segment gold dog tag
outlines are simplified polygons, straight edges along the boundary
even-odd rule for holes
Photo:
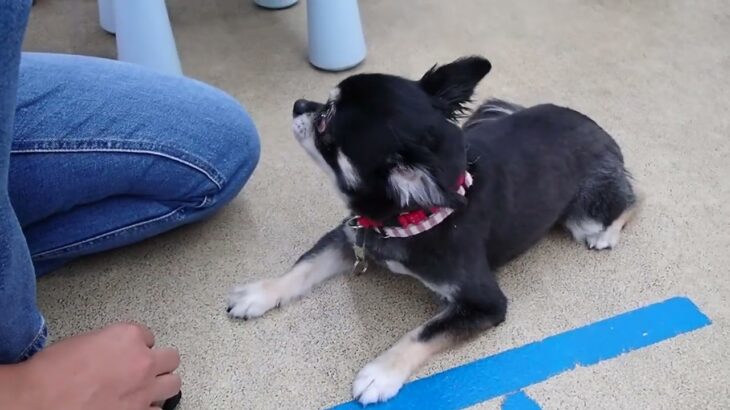
[[[353,272],[355,275],[359,275],[367,271],[368,267],[368,262],[365,253],[367,230],[358,224],[357,217],[353,217],[348,221],[348,225],[355,231],[355,239],[353,245],[353,249],[355,260],[353,267]]]
[[[355,262],[353,266],[353,272],[355,275],[359,275],[367,271],[368,267],[368,262],[366,258],[365,259],[364,249],[362,246],[354,245],[353,248],[355,256]]]

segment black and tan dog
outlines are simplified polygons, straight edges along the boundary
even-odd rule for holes
[[[433,354],[505,320],[507,301],[495,278],[494,270],[526,250],[557,225],[565,226],[577,240],[596,250],[616,246],[622,228],[632,214],[636,200],[620,149],[612,137],[591,119],[571,109],[546,104],[527,108],[497,100],[485,101],[461,128],[456,124],[479,81],[492,69],[485,58],[469,57],[429,70],[418,82],[383,74],[355,75],[339,83],[325,104],[299,100],[294,105],[294,134],[301,145],[332,180],[351,211],[351,216],[324,236],[285,275],[235,288],[229,298],[229,316],[246,319],[261,316],[268,310],[293,301],[324,280],[374,262],[387,267],[390,271],[415,277],[447,301],[442,312],[409,333],[359,372],[353,386],[353,396],[364,404],[386,400],[395,395],[409,376]]]

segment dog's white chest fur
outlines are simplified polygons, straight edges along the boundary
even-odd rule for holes
[[[432,291],[437,293],[448,300],[453,300],[454,296],[458,291],[458,286],[451,284],[434,284],[426,281],[410,270],[400,262],[390,260],[392,261],[385,261],[386,265],[391,272],[410,276],[416,278]]]

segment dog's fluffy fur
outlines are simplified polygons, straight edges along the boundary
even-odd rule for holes
[[[346,79],[332,91],[326,105],[300,99],[294,106],[294,133],[300,144],[334,182],[351,212],[378,221],[388,221],[407,210],[445,206],[456,210],[442,223],[421,234],[406,238],[383,238],[371,230],[364,236],[366,257],[396,273],[413,276],[446,299],[446,307],[432,319],[412,331],[360,371],[353,384],[352,395],[364,404],[386,400],[396,394],[408,377],[433,354],[504,321],[508,301],[496,282],[494,270],[529,248],[555,226],[565,226],[578,241],[596,250],[616,246],[622,226],[630,219],[636,200],[620,149],[612,137],[588,117],[573,110],[552,105],[540,105],[528,108],[493,99],[479,106],[461,128],[456,123],[473,94],[475,86],[492,68],[485,58],[469,57],[429,70],[418,82],[383,74],[356,75]],[[244,319],[253,318],[299,297],[324,280],[353,269],[355,230],[344,221],[320,239],[285,275],[236,288],[229,297],[229,315]],[[466,169],[475,181],[464,197],[455,193],[454,184]]]

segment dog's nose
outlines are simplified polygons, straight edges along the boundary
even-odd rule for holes
[[[322,104],[315,102],[303,99],[299,99],[294,103],[293,110],[293,116],[296,117],[300,115],[308,113],[315,112],[321,108],[322,108]]]

